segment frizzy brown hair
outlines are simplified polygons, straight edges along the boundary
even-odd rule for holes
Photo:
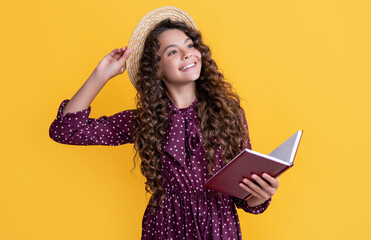
[[[190,28],[185,23],[164,19],[149,34],[145,41],[144,48],[139,67],[136,99],[137,109],[134,123],[135,127],[134,134],[135,138],[134,145],[135,150],[134,163],[138,152],[141,160],[141,173],[146,177],[145,187],[146,193],[152,193],[149,203],[154,212],[158,206],[163,207],[160,203],[165,197],[164,190],[160,184],[162,179],[160,168],[162,160],[163,144],[168,126],[168,107],[165,97],[167,90],[159,70],[159,63],[161,58],[157,53],[160,47],[158,36],[163,32],[169,29],[179,29],[192,39],[195,48],[201,52],[202,66],[200,77],[196,81],[196,96],[198,100],[196,107],[197,113],[200,123],[200,128],[208,162],[207,169],[211,176],[214,175],[212,168],[215,163],[215,152],[217,148],[221,149],[222,159],[227,163],[243,149],[247,147],[248,133],[244,125],[244,111],[240,105],[240,98],[234,91],[230,83],[226,82],[222,73],[218,71],[217,65],[211,57],[210,48],[204,44],[200,32]]]

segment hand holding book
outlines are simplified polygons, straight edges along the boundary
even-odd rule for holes
[[[279,186],[278,177],[274,178],[266,173],[264,173],[261,178],[259,175],[254,174],[253,173],[251,177],[259,184],[256,184],[248,179],[249,178],[244,178],[242,182],[240,183],[240,187],[244,189],[246,191],[251,194],[251,197],[246,200],[249,207],[254,207],[259,205],[263,203],[275,194]]]
[[[293,162],[302,136],[302,130],[299,130],[293,135],[268,155],[263,154],[249,149],[245,149],[227,164],[213,176],[205,182],[204,186],[210,189],[224,193],[244,200],[248,202],[248,205],[255,205],[255,203],[263,201],[263,199],[269,199],[275,192],[278,187],[278,177],[293,166]],[[256,179],[251,177],[257,175]],[[244,186],[238,185],[242,182]],[[249,200],[252,196],[254,200]],[[265,174],[269,174],[266,178]]]

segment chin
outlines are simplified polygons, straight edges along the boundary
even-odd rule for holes
[[[195,74],[190,76],[189,76],[178,79],[177,82],[181,82],[185,83],[195,81],[200,78],[200,74]]]

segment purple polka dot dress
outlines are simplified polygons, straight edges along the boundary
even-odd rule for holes
[[[207,163],[206,155],[202,143],[202,137],[196,111],[197,99],[187,108],[177,108],[170,99],[166,97],[169,108],[169,128],[163,146],[162,161],[160,165],[163,178],[161,183],[167,196],[161,202],[165,208],[157,208],[156,212],[152,213],[149,204],[145,210],[142,223],[142,239],[242,239],[239,220],[236,207],[253,214],[260,214],[264,212],[271,202],[271,198],[259,206],[249,207],[245,201],[225,194],[219,194],[215,191],[202,187],[206,180],[210,177],[206,169]],[[52,123],[49,130],[50,137],[55,141],[63,144],[78,145],[107,145],[114,146],[134,142],[133,125],[135,110],[128,110],[120,112],[108,117],[104,116],[97,119],[89,118],[91,107],[83,110],[66,114],[63,118],[63,110],[69,100],[67,99],[60,104],[56,118]],[[221,149],[216,149],[216,155],[219,166],[216,170],[222,168],[225,164],[221,157]],[[247,129],[246,118],[244,122]],[[248,146],[251,150],[250,140]],[[156,196],[157,201],[160,196]]]

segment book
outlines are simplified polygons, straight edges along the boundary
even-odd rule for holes
[[[283,173],[293,166],[298,147],[302,136],[303,130],[299,130],[269,154],[267,155],[249,149],[245,149],[221,169],[213,176],[204,183],[204,187],[236,197],[245,200],[246,200],[252,196],[254,196],[238,185],[242,182],[243,178],[247,178],[251,181],[260,186],[256,181],[251,178],[251,174],[256,174],[261,177],[264,172],[275,178],[279,177]],[[263,178],[267,183],[269,182]]]

